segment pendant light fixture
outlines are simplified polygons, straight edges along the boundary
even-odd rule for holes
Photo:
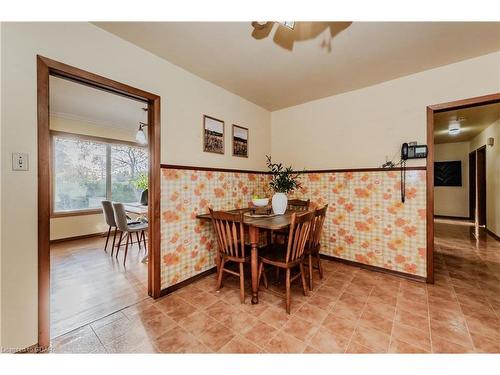
[[[147,143],[147,138],[143,128],[148,126],[148,124],[141,122],[139,122],[139,128],[136,134],[136,141],[139,143],[143,145]]]

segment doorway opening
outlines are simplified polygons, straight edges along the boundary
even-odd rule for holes
[[[488,243],[497,241],[500,230],[500,202],[492,195],[500,185],[500,175],[496,174],[499,148],[495,143],[500,135],[500,93],[431,106],[427,110],[429,156],[427,162],[427,231],[428,263],[428,282],[434,282],[434,261],[440,270],[444,268],[453,269],[470,270],[475,267],[474,273],[478,273],[481,266],[486,266],[493,259],[488,251]]]
[[[133,303],[137,298],[160,297],[160,227],[159,218],[160,184],[160,97],[156,95],[41,56],[37,56],[38,132],[38,347],[43,349],[48,347],[52,338],[110,314]],[[122,203],[118,205],[111,204],[111,220],[106,219],[105,201]],[[125,223],[117,224],[123,212]],[[148,192],[141,194],[146,186]],[[110,225],[115,218],[115,226]]]

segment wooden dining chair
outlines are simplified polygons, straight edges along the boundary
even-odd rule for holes
[[[308,211],[310,207],[310,199],[305,200],[297,199],[289,199],[287,205],[287,210],[290,211]],[[288,229],[278,229],[280,230],[273,231],[273,235],[283,240],[284,243],[286,243],[287,239],[286,237],[288,233]]]
[[[297,199],[290,199],[287,204],[287,208],[288,210],[299,211],[308,211],[310,207],[310,199],[305,200]]]
[[[231,213],[220,211],[214,211],[210,208],[210,213],[216,234],[218,248],[220,259],[218,270],[216,291],[222,287],[224,273],[228,273],[239,277],[240,283],[240,297],[241,303],[245,303],[244,281],[244,263],[250,263],[250,246],[245,245],[245,233],[243,219],[243,212],[235,213]],[[228,262],[238,263],[238,273],[225,267]]]
[[[314,212],[306,212],[302,214],[292,213],[291,222],[288,234],[288,239],[286,249],[281,245],[273,244],[270,249],[266,249],[265,255],[259,257],[259,265],[258,280],[260,285],[261,276],[263,277],[265,287],[268,287],[265,265],[273,266],[286,271],[285,282],[285,295],[280,295],[286,299],[286,311],[290,315],[291,299],[291,293],[290,289],[291,283],[299,277],[301,277],[302,286],[304,295],[307,295],[307,289],[304,271],[304,254],[306,242],[308,240],[312,222],[314,218]],[[292,269],[299,268],[299,272],[293,276],[291,274]]]
[[[312,292],[313,288],[313,268],[318,269],[321,280],[323,277],[323,270],[321,264],[320,254],[321,242],[321,237],[324,223],[328,206],[327,204],[323,207],[315,210],[308,241],[307,240],[305,251],[305,257],[307,257],[307,264],[309,272],[309,288]],[[316,261],[316,266],[313,266],[313,257]]]
[[[116,258],[118,258],[120,248],[124,232],[126,241],[124,257],[123,263],[125,264],[128,251],[128,246],[134,243],[132,236],[135,232],[138,245],[140,251],[141,247],[141,238],[144,242],[145,249],[146,247],[145,235],[144,232],[148,230],[148,222],[134,222],[132,223],[127,220],[127,216],[124,207],[123,203],[112,203],[114,213],[115,221],[117,225],[118,230],[120,231],[120,235],[116,254]],[[138,236],[140,232],[141,236]]]

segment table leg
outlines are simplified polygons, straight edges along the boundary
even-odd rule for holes
[[[252,297],[251,301],[253,305],[258,303],[258,254],[259,232],[259,228],[251,226],[249,228],[249,237],[251,245],[251,269]]]

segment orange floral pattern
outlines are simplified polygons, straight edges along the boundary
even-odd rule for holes
[[[317,205],[329,204],[322,242],[322,253],[371,265],[426,277],[426,246],[425,171],[409,170],[406,179],[407,189],[406,202],[401,204],[399,174],[391,171],[322,173],[304,174],[301,178],[301,187],[293,197],[308,198]],[[216,243],[211,222],[196,220],[196,214],[207,212],[210,205],[216,209],[228,209],[246,206],[254,194],[271,196],[267,186],[269,178],[266,174],[168,169],[162,169],[161,229],[162,289],[214,267]]]
[[[400,199],[400,174],[392,171],[360,172],[315,173],[315,178],[301,177],[302,188],[295,194],[295,198],[307,198],[319,205],[329,202],[329,206],[322,241],[322,253],[367,264],[421,276],[426,276],[426,198],[425,171],[411,170],[407,172],[406,187],[406,200],[403,204]]]
[[[264,174],[189,170],[162,168],[161,193],[161,284],[163,289],[209,269],[215,265],[215,257],[216,241],[211,222],[196,219],[196,215],[208,212],[208,206],[217,209],[230,209],[240,207],[247,207],[252,195],[256,194],[263,195],[267,187],[268,176]]]

